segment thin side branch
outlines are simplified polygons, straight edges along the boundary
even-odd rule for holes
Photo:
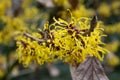
[[[26,32],[25,31],[24,35],[36,41],[41,42],[45,42],[45,40],[44,39],[40,39],[36,38],[28,33]]]

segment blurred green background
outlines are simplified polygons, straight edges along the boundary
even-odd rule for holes
[[[38,28],[43,28],[44,23],[48,21],[51,23],[53,22],[53,17],[60,18],[67,20],[70,16],[67,11],[67,9],[70,9],[72,14],[76,18],[83,17],[87,17],[91,18],[95,15],[97,15],[99,20],[103,22],[102,28],[103,26],[104,30],[105,28],[104,33],[108,35],[106,37],[102,39],[106,44],[105,48],[107,48],[110,52],[109,54],[105,55],[105,58],[102,64],[109,79],[112,80],[120,80],[120,0],[0,0],[0,79],[3,80],[72,80],[70,73],[69,66],[69,65],[64,63],[61,61],[56,62],[53,64],[46,64],[41,66],[37,64],[32,64],[28,67],[26,68],[22,66],[24,65],[19,64],[16,58],[17,54],[16,52],[15,37],[22,31],[30,30],[34,31]]]

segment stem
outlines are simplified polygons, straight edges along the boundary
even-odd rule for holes
[[[36,38],[35,37],[31,35],[26,32],[23,34],[30,38],[36,41],[41,42],[45,42],[45,40],[44,39],[40,39]]]

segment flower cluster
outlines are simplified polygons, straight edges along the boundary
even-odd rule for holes
[[[77,19],[73,17],[72,16],[70,21],[66,21],[62,19],[59,18],[58,20],[54,18],[54,23],[50,25],[47,22],[44,26],[44,29],[39,29],[38,32],[25,32],[21,35],[16,38],[17,42],[17,46],[18,46],[17,50],[18,54],[18,58],[19,62],[23,64],[25,66],[29,65],[32,62],[36,62],[41,65],[48,62],[53,62],[57,60],[61,60],[72,65],[77,65],[83,61],[85,60],[88,55],[92,57],[94,56],[101,60],[103,59],[104,55],[104,54],[108,51],[100,46],[105,44],[101,41],[101,37],[105,35],[102,34],[102,30],[103,30],[100,26],[100,22],[97,22],[97,17],[95,16],[92,20],[88,18],[84,17]]]

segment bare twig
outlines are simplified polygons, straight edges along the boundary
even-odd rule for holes
[[[24,35],[36,41],[41,42],[45,42],[45,40],[44,39],[40,39],[36,38],[28,33],[26,32],[25,31]]]

